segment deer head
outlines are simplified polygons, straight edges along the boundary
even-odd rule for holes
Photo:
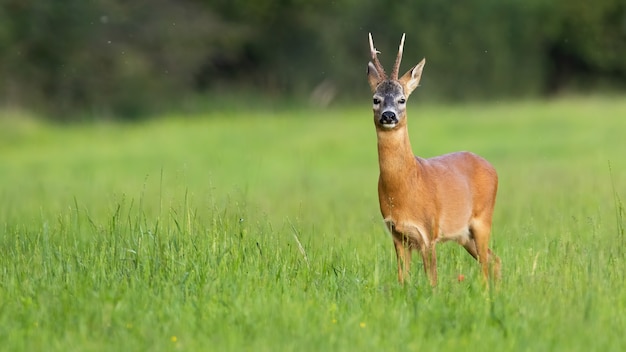
[[[406,124],[406,101],[411,93],[418,87],[425,61],[424,59],[406,73],[400,79],[398,76],[403,50],[405,35],[403,34],[396,59],[390,77],[387,76],[377,56],[379,52],[375,49],[372,37],[370,32],[369,37],[370,51],[372,59],[368,64],[367,77],[368,75],[368,81],[373,93],[373,109],[376,128],[380,130],[392,130],[398,126],[402,126]]]

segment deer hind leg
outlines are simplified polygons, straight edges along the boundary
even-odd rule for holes
[[[484,278],[488,279],[491,274],[496,280],[500,278],[500,268],[501,264],[499,257],[492,251],[488,247],[491,229],[490,223],[475,223],[471,228],[472,239],[471,239],[463,244],[464,248],[480,263]],[[490,272],[490,266],[491,268],[491,273]]]
[[[398,276],[398,280],[400,284],[403,284],[405,279],[409,272],[411,263],[411,249],[408,243],[400,238],[402,238],[401,235],[397,236],[395,234],[393,239],[397,258]]]
[[[499,257],[490,249],[488,249],[488,253],[489,261],[491,264],[491,275],[497,280],[501,279],[501,261]]]

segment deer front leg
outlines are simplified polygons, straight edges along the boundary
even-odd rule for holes
[[[401,261],[407,273],[410,265],[411,249],[419,249],[423,262],[425,272],[432,286],[436,286],[437,280],[436,258],[435,245],[429,239],[426,232],[422,230],[416,225],[408,223],[402,223],[398,224],[392,224],[391,227],[396,247],[396,251],[398,258],[398,264],[399,280],[402,284],[404,273],[401,269]]]
[[[436,254],[435,243],[429,246],[423,245],[420,250],[423,262],[424,270],[430,282],[431,286],[436,287],[438,279],[437,275],[437,271]]]
[[[398,280],[400,284],[404,284],[404,280],[408,273],[410,268],[411,260],[411,250],[407,243],[403,240],[399,239],[394,235],[393,239],[397,258],[398,274]]]

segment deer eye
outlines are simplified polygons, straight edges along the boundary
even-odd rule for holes
[[[400,105],[401,104],[405,104],[406,103],[406,99],[402,98],[399,100]]]
[[[380,104],[380,99],[376,98],[373,98],[373,104],[376,105]]]

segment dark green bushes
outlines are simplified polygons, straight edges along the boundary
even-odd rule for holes
[[[624,89],[626,84],[626,3],[620,0],[581,1],[496,0],[453,1],[429,0],[392,2],[341,0],[334,1],[274,0],[247,1],[239,0],[164,0],[127,2],[119,0],[45,2],[29,0],[4,0],[0,6],[0,104],[37,109],[53,116],[67,119],[82,113],[130,118],[177,105],[186,97],[210,94],[233,94],[241,90],[257,92],[274,97],[307,97],[320,85],[336,92],[317,101],[325,104],[329,99],[361,96],[367,92],[364,75],[367,59],[367,31],[373,33],[383,61],[390,63],[394,56],[401,33],[407,32],[404,70],[425,56],[427,61],[422,93],[438,99],[455,100],[534,96],[558,93],[564,90]]]

